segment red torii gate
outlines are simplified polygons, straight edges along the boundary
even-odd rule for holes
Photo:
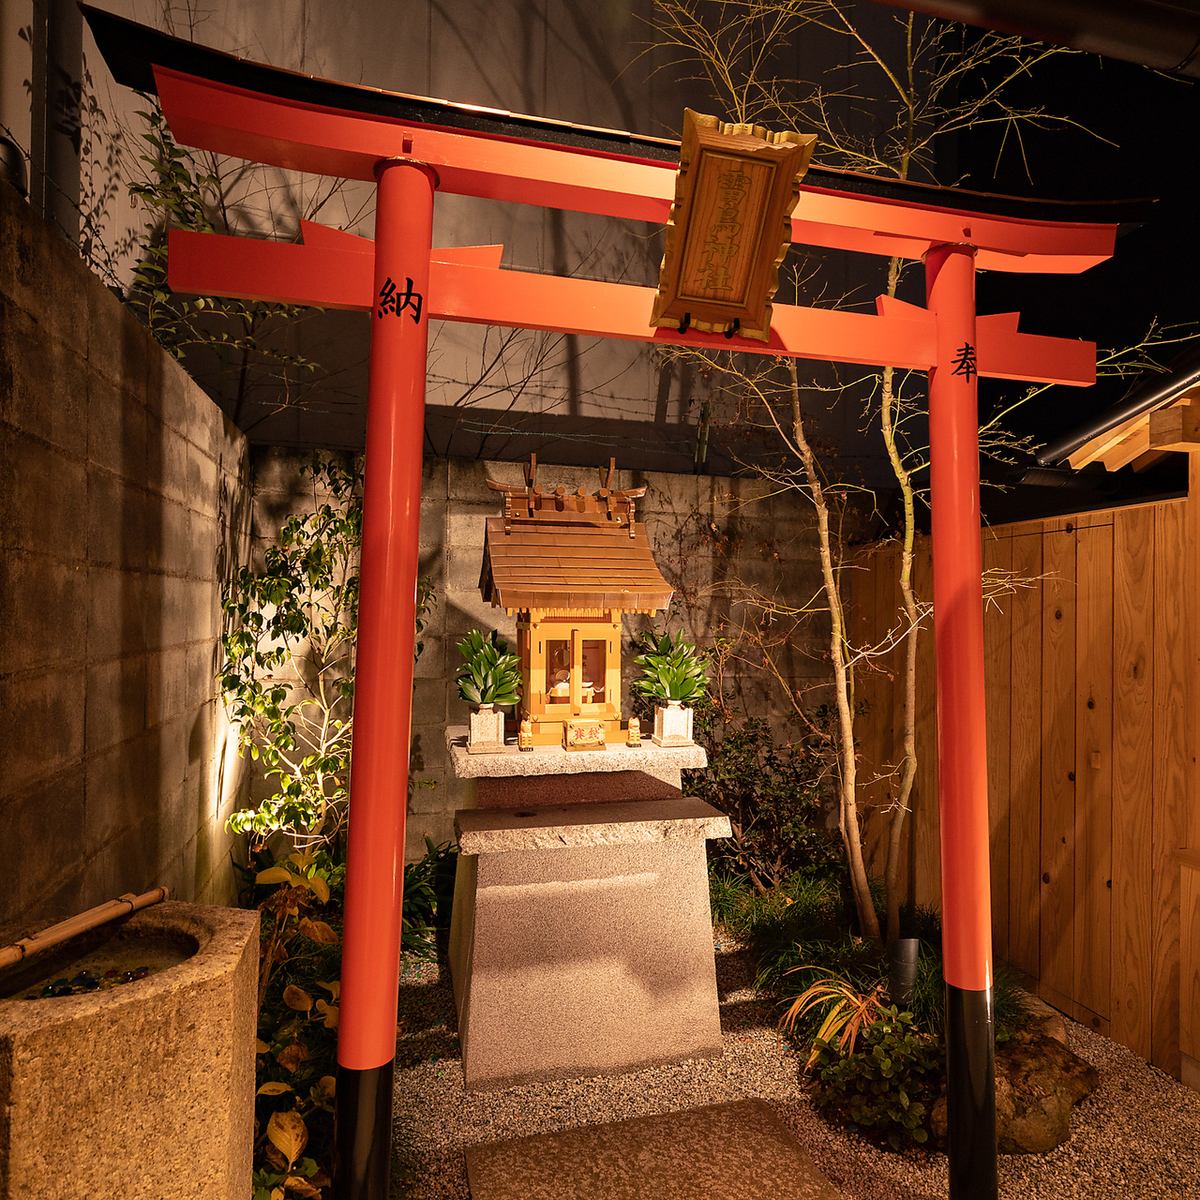
[[[411,97],[306,76],[236,59],[85,6],[88,22],[117,81],[158,95],[174,137],[185,144],[288,169],[377,181],[375,241],[304,222],[299,244],[171,231],[169,279],[176,290],[368,311],[372,314],[355,717],[338,1059],[338,1193],[354,1200],[386,1196],[399,962],[428,320],[441,319],[929,371],[944,966],[947,990],[951,1195],[979,1200],[996,1194],[988,816],[985,734],[976,372],[962,369],[961,349],[974,346],[978,376],[1089,386],[1095,380],[1094,344],[1019,333],[1017,314],[976,315],[974,270],[1077,273],[1111,256],[1119,213],[1112,205],[1057,205],[882,181],[812,167],[790,226],[794,243],[925,261],[927,308],[880,297],[876,315],[776,304],[769,341],[657,329],[648,324],[655,289],[501,269],[501,247],[432,248],[432,215],[436,190],[651,222],[666,222],[674,192],[679,143]]]

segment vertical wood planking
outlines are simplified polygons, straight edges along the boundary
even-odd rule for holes
[[[917,700],[918,763],[913,802],[913,850],[914,900],[919,904],[940,907],[940,824],[938,804],[938,783],[936,713],[936,654],[931,615],[923,623],[919,637]],[[932,599],[932,566],[930,545],[927,538],[922,538],[914,564],[914,588],[918,601],[928,604]]]
[[[1193,576],[1200,595],[1200,549],[1188,547],[1190,517],[1200,541],[1200,505],[1190,514],[1183,503],[1167,502],[1051,520],[984,537],[985,567],[1008,566],[1018,578],[1050,577],[1005,599],[1006,613],[988,607],[985,624],[994,907],[1000,909],[999,888],[1007,881],[1007,931],[996,921],[996,953],[1035,978],[1047,999],[1080,1020],[1088,1021],[1173,1074],[1179,1073],[1181,1038],[1193,1063],[1200,1044],[1200,987],[1200,855],[1181,888],[1180,850],[1200,833],[1200,793],[1192,794],[1191,720],[1200,725],[1189,704],[1190,624],[1186,601]],[[930,629],[918,637],[918,769],[910,820],[913,893],[918,903],[940,902],[934,645]],[[903,655],[897,652],[866,680],[872,712],[862,723],[866,777],[893,767],[903,745]],[[871,638],[881,638],[899,611],[898,550],[893,547],[873,554],[866,603]],[[931,598],[931,563],[927,538],[919,540],[913,582],[921,599]],[[874,836],[876,869],[882,872],[886,819]],[[997,796],[1007,795],[1007,822],[999,829]]]
[[[1034,532],[1010,538],[1012,570],[1016,578],[1032,582],[1030,587],[1019,586],[1011,601],[1011,669],[1009,798],[1010,875],[1009,884],[1009,962],[1036,980],[1039,974],[1041,843],[1042,661],[1042,533]]]
[[[1185,585],[1188,641],[1189,679],[1200,680],[1200,454],[1190,453],[1189,458],[1189,481],[1188,492],[1184,505],[1184,535],[1186,551],[1186,568]],[[1187,794],[1188,813],[1184,831],[1184,845],[1190,849],[1200,851],[1200,693],[1194,685],[1189,697],[1188,735],[1191,749],[1190,776]],[[1200,942],[1195,947],[1196,954],[1200,957]],[[1195,1018],[1200,1023],[1200,1011]]]
[[[1041,713],[1042,721],[1040,951],[1039,984],[1060,996],[1071,996],[1074,984],[1075,689],[1075,533],[1071,522],[1047,521],[1043,545],[1043,613]]]
[[[1113,514],[1114,664],[1112,847],[1111,1037],[1148,1059],[1151,1053],[1151,1020],[1152,830],[1154,759],[1155,510],[1139,507]]]
[[[1186,623],[1188,639],[1188,677],[1191,682],[1187,730],[1191,753],[1189,777],[1186,793],[1187,810],[1183,831],[1185,849],[1181,865],[1181,903],[1180,948],[1181,959],[1180,1010],[1181,1075],[1190,1086],[1200,1090],[1200,695],[1195,682],[1200,671],[1200,455],[1189,454],[1189,487],[1184,509]]]
[[[1112,733],[1113,617],[1113,536],[1111,526],[1098,525],[1077,530],[1076,589],[1076,738],[1074,940],[1074,985],[1071,996],[1089,1011],[1103,1018],[1109,1017],[1111,986]]]
[[[1151,1061],[1165,1071],[1179,1075],[1180,889],[1178,852],[1184,838],[1190,768],[1187,728],[1188,696],[1184,584],[1185,580],[1184,507],[1164,505],[1155,510],[1154,751],[1154,783],[1152,839],[1152,976]]]
[[[997,958],[1008,959],[1010,853],[1009,810],[1011,675],[1011,595],[1000,594],[986,604],[984,614],[988,781],[993,952]],[[993,573],[993,591],[999,584],[998,575],[1007,580],[1012,571],[1012,540],[986,529],[983,535],[982,558],[984,571]]]
[[[1181,867],[1181,972],[1180,1011],[1181,1015],[1180,1046],[1182,1054],[1200,1064],[1200,853],[1193,850]]]

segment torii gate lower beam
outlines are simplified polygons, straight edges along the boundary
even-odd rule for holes
[[[433,249],[427,303],[429,318],[724,351],[738,351],[926,371],[935,363],[935,324],[931,311],[884,295],[876,299],[877,313],[774,304],[769,341],[652,327],[648,321],[656,289],[632,284],[557,276],[500,267],[501,245]],[[168,232],[170,284],[177,291],[255,299],[269,296],[277,302],[366,311],[373,306],[374,245],[371,240],[302,220],[302,242],[286,242],[177,230]],[[1017,313],[997,313],[978,317],[977,366],[981,377],[1089,386],[1095,379],[1095,348],[1093,343],[1019,332]]]

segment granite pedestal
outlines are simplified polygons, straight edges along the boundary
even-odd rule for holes
[[[496,1088],[533,1080],[591,1076],[695,1057],[720,1055],[721,1044],[704,840],[731,834],[728,818],[700,800],[677,795],[666,799],[557,805],[553,807],[461,810],[455,816],[460,849],[451,934],[450,956],[466,1085],[470,1089]]]
[[[467,751],[467,727],[452,727],[447,730],[447,745],[455,775],[467,783],[466,807],[486,808],[555,805],[623,800],[668,799],[682,795],[681,771],[706,767],[706,752],[701,746],[657,747],[648,737],[634,747],[616,743],[601,750],[567,751],[559,747],[541,747],[522,752],[511,742],[500,751],[473,755]]]

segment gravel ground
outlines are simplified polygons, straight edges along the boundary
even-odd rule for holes
[[[761,1097],[773,1103],[828,1178],[843,1189],[848,1200],[939,1200],[947,1194],[946,1159],[941,1155],[887,1154],[821,1120],[804,1094],[795,1055],[780,1046],[774,1031],[774,1013],[750,989],[751,964],[737,948],[718,946],[717,960],[725,1049],[722,1060],[696,1060],[621,1076],[523,1086],[470,1096],[463,1087],[451,993],[434,963],[407,967],[400,988],[401,1036],[398,1042],[394,1142],[401,1156],[394,1169],[393,1197],[468,1198],[462,1150],[466,1145],[744,1098]],[[1001,1157],[1001,1196],[1015,1200],[1146,1200],[1200,1196],[1200,1097],[1116,1044],[1068,1020],[1069,1046],[1099,1069],[1101,1082],[1096,1092],[1075,1109],[1069,1141],[1049,1155]]]

